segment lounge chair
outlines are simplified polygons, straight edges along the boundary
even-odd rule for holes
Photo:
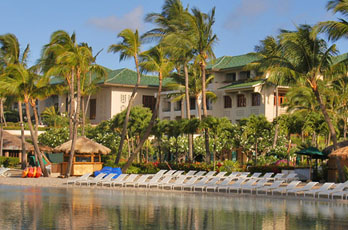
[[[269,180],[274,180],[272,181],[279,180],[285,180],[283,179],[284,175],[283,173],[277,173],[274,177],[270,177]]]
[[[130,182],[134,182],[135,180],[138,176],[138,174],[132,174],[128,176],[128,177],[121,181],[113,181],[112,185],[115,186],[119,186],[123,187],[124,185],[125,184]]]
[[[113,173],[111,173],[105,176],[105,177],[100,180],[96,182],[90,183],[89,185],[95,184],[96,185],[102,185],[103,182],[107,182],[112,180],[117,174]]]
[[[243,186],[242,186],[241,191],[242,195],[245,191],[246,192],[248,191],[252,194],[254,190],[256,190],[258,188],[264,187],[267,182],[267,179],[261,179],[263,180],[259,180],[255,185],[251,184],[247,184]]]
[[[325,191],[323,191],[318,193],[318,197],[326,195],[328,199],[329,197],[330,199],[330,195],[333,197],[332,195],[335,194],[335,196],[341,196],[342,200],[343,198],[343,197],[346,192],[347,191],[343,191],[348,187],[348,180],[347,182],[338,184],[336,184],[336,187],[331,190],[332,189]]]
[[[225,190],[227,194],[227,191],[228,193],[230,187],[238,186],[242,184],[243,183],[249,179],[247,178],[241,177],[243,178],[238,178],[238,180],[232,184],[229,184],[229,183],[225,185],[223,184],[218,185],[216,189],[219,193],[221,190]],[[234,179],[233,177],[232,179]]]
[[[189,171],[189,172],[184,175],[188,177],[191,176],[189,177],[194,176],[194,174],[198,171],[192,170]]]
[[[131,182],[128,182],[124,183],[123,187],[138,187],[140,183],[145,183],[147,179],[148,179],[150,175],[148,174],[144,174],[146,175],[142,175],[135,180]],[[158,180],[161,178],[159,177],[153,177],[152,180]]]
[[[76,184],[76,182],[83,181],[89,180],[87,179],[93,174],[91,173],[87,173],[77,178],[69,180],[68,179],[66,183],[67,185],[71,183],[72,184]]]
[[[226,176],[224,175],[228,173],[226,172],[220,172],[216,175],[215,176],[215,177],[219,177],[220,178]]]
[[[0,168],[0,177],[4,177],[9,176],[9,173],[6,173],[11,169],[9,168]]]
[[[249,172],[241,172],[239,176],[240,177],[249,177],[247,176],[251,173]]]
[[[184,175],[182,175],[178,177],[173,183],[161,184],[160,183],[159,188],[166,189],[166,188],[173,189],[174,186],[183,184],[185,180],[186,180],[188,176]]]
[[[264,175],[257,178],[258,179],[265,179],[270,180],[268,179],[273,177],[271,176],[275,173],[265,173]]]
[[[196,185],[193,185],[193,191],[196,191],[198,189],[203,192],[208,186],[212,186],[217,184],[220,180],[222,178],[218,177],[215,177],[213,178],[209,181],[207,183],[203,183],[201,184],[197,183]]]
[[[167,176],[171,176],[178,170],[169,170],[169,171],[163,174],[162,177]]]
[[[346,200],[347,199],[348,193],[348,191],[346,190],[342,190],[344,191],[336,192],[331,194],[331,199],[334,199],[334,197],[341,197],[341,199],[344,199],[344,196]]]
[[[159,177],[164,176],[162,175],[168,171],[169,170],[161,170],[159,171],[155,174],[149,174],[149,176],[155,177]]]
[[[201,186],[207,183],[211,178],[212,177],[205,177],[205,176],[200,179],[201,180],[196,181],[196,183],[189,184],[182,186],[182,190],[186,191],[184,190],[188,189],[190,191],[194,191],[194,187],[197,186]]]
[[[213,190],[214,192],[220,187],[218,186],[224,187],[222,186],[226,186],[231,183],[234,178],[235,180],[235,177],[232,177],[228,176],[230,177],[225,177],[220,184],[216,184],[210,185],[210,182],[209,185],[207,185],[205,189],[206,189],[206,192],[210,191],[208,190]]]
[[[76,186],[78,184],[80,184],[80,186],[83,184],[90,185],[90,183],[94,183],[99,182],[102,178],[106,176],[106,174],[105,173],[101,173],[97,175],[97,176],[90,179],[85,180],[81,181],[79,181],[75,182]]]
[[[114,182],[119,182],[121,181],[129,175],[127,174],[121,174],[116,178],[112,180],[108,181],[106,181],[102,182],[102,186],[107,185],[109,185],[111,187]]]
[[[231,187],[230,185],[228,190],[230,194],[232,190],[233,191],[236,191],[234,192],[239,193],[245,185],[245,187],[248,187],[257,182],[257,179],[249,179],[249,180],[244,183],[245,184],[241,183],[238,185],[236,184],[232,184]]]
[[[276,189],[271,190],[271,193],[273,196],[275,192],[281,194],[285,193],[286,191],[294,189],[297,185],[301,183],[301,181],[292,181],[292,182],[288,184],[288,185],[284,187],[280,187]]]
[[[242,174],[239,172],[233,172],[229,175],[227,176],[230,177],[236,177]]]
[[[159,180],[163,177],[155,177],[151,178],[147,183],[146,181],[137,183],[137,186],[138,188],[143,187],[147,188],[150,185],[158,184],[159,182]]]
[[[312,195],[315,199],[316,194],[322,192],[327,191],[336,184],[332,183],[324,183],[320,188],[307,191],[304,192],[304,196],[308,195]]]
[[[217,171],[210,171],[205,175],[203,176],[207,177],[213,177],[216,172]]]
[[[259,178],[262,173],[256,172],[257,173],[253,173],[250,177],[250,178],[259,179]]]
[[[268,192],[270,192],[275,189],[278,189],[284,181],[285,180],[278,180],[274,182],[269,186],[267,186],[261,187],[256,189],[256,195],[260,194],[258,193],[261,192],[265,192],[263,193],[267,195]]]
[[[199,180],[199,177],[194,177],[190,178],[188,181],[181,183],[183,184],[177,184],[172,186],[172,188],[173,190],[177,188],[180,188],[180,190],[183,190],[183,186],[192,185],[198,180]]]
[[[298,178],[296,173],[292,173],[288,174],[285,178],[283,178],[286,182],[290,182],[294,180],[297,180]]]
[[[318,184],[318,182],[310,182],[305,185],[306,186],[301,187],[297,187],[293,189],[287,190],[285,194],[287,195],[293,193],[296,197],[298,193],[303,193],[305,191],[311,190],[312,188]]]
[[[149,183],[147,184],[147,188],[159,188],[159,186],[164,184],[168,184],[173,178],[172,176],[165,176],[161,181],[153,183]]]
[[[205,171],[200,171],[195,174],[193,175],[196,177],[201,177],[207,172]]]
[[[185,172],[182,170],[178,170],[180,171],[177,171],[171,176],[176,177],[177,177],[183,174]],[[166,175],[165,174],[165,176],[166,176]]]

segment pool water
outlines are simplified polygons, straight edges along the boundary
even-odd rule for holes
[[[145,190],[131,191],[108,189],[104,190],[98,189],[88,189],[72,187],[66,188],[49,188],[10,186],[0,185],[0,229],[120,229],[192,229],[196,230],[250,229],[271,230],[294,229],[318,230],[331,229],[339,230],[348,229],[348,204],[343,202],[332,202],[308,200],[282,199],[248,196],[225,196],[209,194],[199,194],[144,191]]]

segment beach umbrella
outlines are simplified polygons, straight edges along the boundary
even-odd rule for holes
[[[327,154],[325,154],[318,149],[314,147],[308,147],[310,148],[303,149],[294,153],[301,155],[305,155],[309,156],[314,159],[323,159],[328,158]]]

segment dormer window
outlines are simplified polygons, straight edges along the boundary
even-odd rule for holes
[[[236,80],[236,73],[234,72],[232,73],[226,73],[225,78],[225,82],[235,82]]]

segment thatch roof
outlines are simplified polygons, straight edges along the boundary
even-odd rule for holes
[[[52,153],[50,152],[53,152],[53,149],[51,147],[42,145],[39,145],[39,147],[40,151]],[[34,147],[32,144],[31,147],[27,150],[34,151]]]
[[[75,153],[86,154],[102,154],[106,155],[112,151],[108,148],[100,144],[85,137],[78,137],[76,141],[75,149]],[[64,143],[54,149],[55,152],[59,152],[70,153],[71,147],[71,141],[72,143],[71,139],[70,141]]]
[[[18,150],[18,151],[22,150],[22,146],[21,139],[18,137],[9,133],[9,132],[3,130],[3,150]],[[33,145],[30,144],[26,142],[25,143],[26,150],[31,151],[32,148],[33,150]]]
[[[332,152],[334,150],[334,146],[332,145],[330,146],[329,146],[322,150],[322,151],[324,154],[328,154]],[[340,148],[348,146],[348,140],[344,141],[338,143],[338,147]]]
[[[348,146],[345,147],[341,148],[340,148],[334,151],[330,154],[329,153],[329,157],[338,157],[342,159],[347,159],[348,157]]]

